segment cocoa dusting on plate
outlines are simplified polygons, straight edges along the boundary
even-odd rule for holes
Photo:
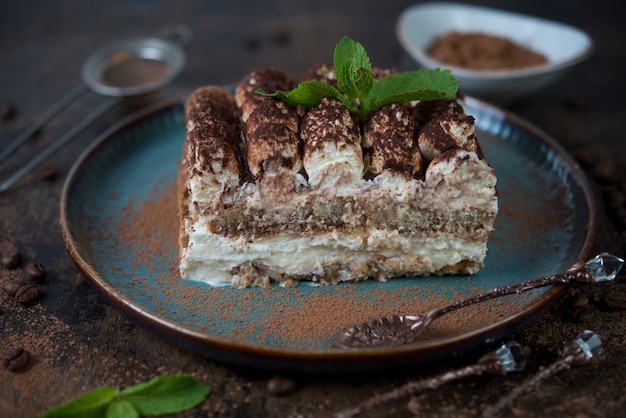
[[[163,266],[161,260],[178,252],[177,232],[178,226],[176,191],[174,183],[160,182],[161,188],[149,192],[148,197],[139,206],[132,204],[135,199],[131,197],[111,225],[117,225],[115,231],[111,231],[114,238],[110,245],[116,245],[128,254],[139,254],[134,260],[124,260],[131,263],[130,270],[137,274],[129,282],[129,289],[148,298],[152,293],[157,315],[165,314],[175,305],[177,309],[176,315],[186,319],[182,325],[192,329],[200,329],[211,335],[227,335],[232,341],[273,341],[282,348],[309,349],[318,341],[333,340],[341,329],[376,317],[400,312],[419,313],[449,303],[451,299],[466,296],[467,289],[474,290],[469,277],[441,277],[441,286],[435,291],[415,288],[415,292],[420,292],[419,298],[406,297],[406,289],[388,289],[381,285],[375,289],[376,297],[365,296],[356,291],[361,284],[348,283],[331,288],[327,287],[311,288],[303,285],[293,288],[278,287],[241,289],[233,287],[211,287],[191,281],[184,281],[179,277],[178,266],[174,264]],[[428,331],[427,338],[462,334],[468,330],[485,326],[515,312],[519,305],[503,301],[493,301],[487,306],[473,306],[442,319]],[[202,323],[200,318],[207,312],[219,312],[213,323]],[[466,283],[466,290],[461,293],[458,289],[459,281]],[[284,294],[284,298],[277,301],[276,292]],[[274,300],[272,306],[267,306],[266,300]],[[145,287],[147,281],[152,285]]]
[[[541,65],[548,62],[547,58],[543,55],[503,37],[474,32],[464,33],[453,31],[445,34],[435,40],[427,49],[427,53],[440,63],[463,68],[487,71],[494,70],[517,69]]]

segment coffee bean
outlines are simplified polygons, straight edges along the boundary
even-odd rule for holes
[[[36,282],[41,283],[45,278],[47,274],[45,269],[42,264],[35,262],[31,262],[26,265],[25,270],[26,275],[32,280]]]
[[[16,113],[15,108],[12,104],[8,103],[3,103],[0,107],[0,117],[1,117],[3,121],[8,121],[13,119],[14,118]]]
[[[622,208],[621,209],[617,211],[616,215],[619,221],[622,225],[626,225],[626,209]]]
[[[50,181],[48,180],[53,180],[57,177],[58,170],[55,166],[49,165],[43,165],[39,168],[38,172],[38,176],[41,180]]]
[[[587,167],[592,167],[594,163],[594,156],[593,154],[590,150],[587,149],[576,152],[574,155],[575,158],[582,166]]]
[[[608,183],[615,182],[619,177],[619,169],[617,168],[617,164],[614,159],[608,158],[596,167],[593,174],[596,179],[601,182]]]
[[[274,44],[279,46],[283,46],[288,44],[291,40],[291,34],[288,30],[284,29],[274,29],[270,34],[271,39]]]
[[[587,110],[588,106],[587,102],[584,98],[580,97],[573,97],[569,99],[568,99],[565,104],[567,109],[571,111],[579,112],[583,112]]]
[[[618,289],[607,292],[604,297],[604,302],[608,308],[614,311],[622,311],[626,310],[626,289]]]
[[[14,296],[17,301],[22,304],[29,304],[34,302],[38,297],[40,293],[40,289],[38,285],[26,284],[18,289]]]
[[[578,307],[582,307],[588,304],[589,299],[587,295],[580,292],[577,293],[576,293],[570,298],[570,302],[572,306],[578,308]]]
[[[589,288],[588,293],[589,302],[593,303],[594,304],[600,304],[603,299],[606,292],[606,289],[600,286],[601,287],[593,287]]]
[[[577,323],[583,323],[589,320],[593,316],[594,310],[588,305],[587,305],[574,309],[571,315],[572,322]]]
[[[272,378],[267,382],[266,391],[269,395],[276,396],[286,396],[292,394],[295,390],[297,386],[295,381],[285,376],[277,375]]]
[[[250,38],[244,40],[243,45],[244,49],[248,51],[254,51],[260,48],[261,46],[261,40],[258,38],[254,37],[250,37]]]
[[[8,282],[3,285],[3,290],[7,295],[11,296],[15,296],[19,288],[23,287],[26,283],[22,281],[16,280]]]
[[[1,262],[3,266],[9,269],[15,269],[21,265],[21,254],[17,249],[13,249],[8,252],[2,255]]]
[[[22,369],[26,367],[29,363],[31,358],[30,353],[23,348],[19,347],[12,350],[4,356],[3,362],[3,366],[10,371],[17,371]]]

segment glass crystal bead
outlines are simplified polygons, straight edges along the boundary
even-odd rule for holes
[[[598,334],[594,332],[589,330],[585,330],[576,337],[574,341],[582,350],[586,357],[589,359],[600,356],[603,352],[601,339]]]
[[[624,262],[624,260],[611,254],[604,252],[589,260],[585,263],[595,282],[611,281],[616,277]]]
[[[496,354],[498,357],[501,364],[507,372],[514,372],[523,370],[526,366],[527,360],[530,354],[531,349],[514,341],[506,343],[496,350]]]

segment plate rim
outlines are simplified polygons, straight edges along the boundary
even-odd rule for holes
[[[69,254],[82,274],[106,299],[132,319],[178,345],[223,361],[245,365],[284,369],[302,370],[316,373],[366,371],[391,368],[444,356],[454,353],[454,348],[465,345],[485,345],[496,342],[493,336],[503,332],[507,334],[531,322],[555,302],[567,285],[553,286],[518,311],[495,323],[457,335],[418,342],[400,347],[345,350],[330,348],[307,350],[269,346],[256,342],[236,340],[204,333],[170,320],[133,303],[131,298],[119,292],[90,264],[73,235],[73,226],[68,214],[68,207],[73,187],[83,167],[99,149],[129,127],[183,104],[184,95],[149,107],[125,117],[100,134],[82,153],[74,163],[63,185],[60,202],[59,220],[62,237]],[[567,166],[573,179],[584,195],[589,220],[585,229],[584,240],[577,254],[577,259],[586,259],[591,250],[596,232],[596,207],[589,181],[581,168],[560,143],[548,134],[525,119],[499,107],[470,96],[465,96],[466,102],[473,106],[485,109],[520,126],[536,135],[539,140],[549,146]]]

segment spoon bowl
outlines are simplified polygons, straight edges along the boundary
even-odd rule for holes
[[[337,346],[346,349],[355,349],[377,347],[395,347],[411,343],[417,339],[427,328],[430,324],[440,317],[450,312],[478,303],[507,295],[519,294],[536,288],[560,284],[568,284],[574,281],[584,283],[595,283],[613,280],[623,265],[624,260],[608,253],[602,253],[586,262],[578,261],[563,273],[539,278],[504,287],[496,287],[488,291],[459,300],[442,307],[428,311],[422,315],[392,315],[374,319],[365,323],[348,328],[341,333],[337,340]]]

